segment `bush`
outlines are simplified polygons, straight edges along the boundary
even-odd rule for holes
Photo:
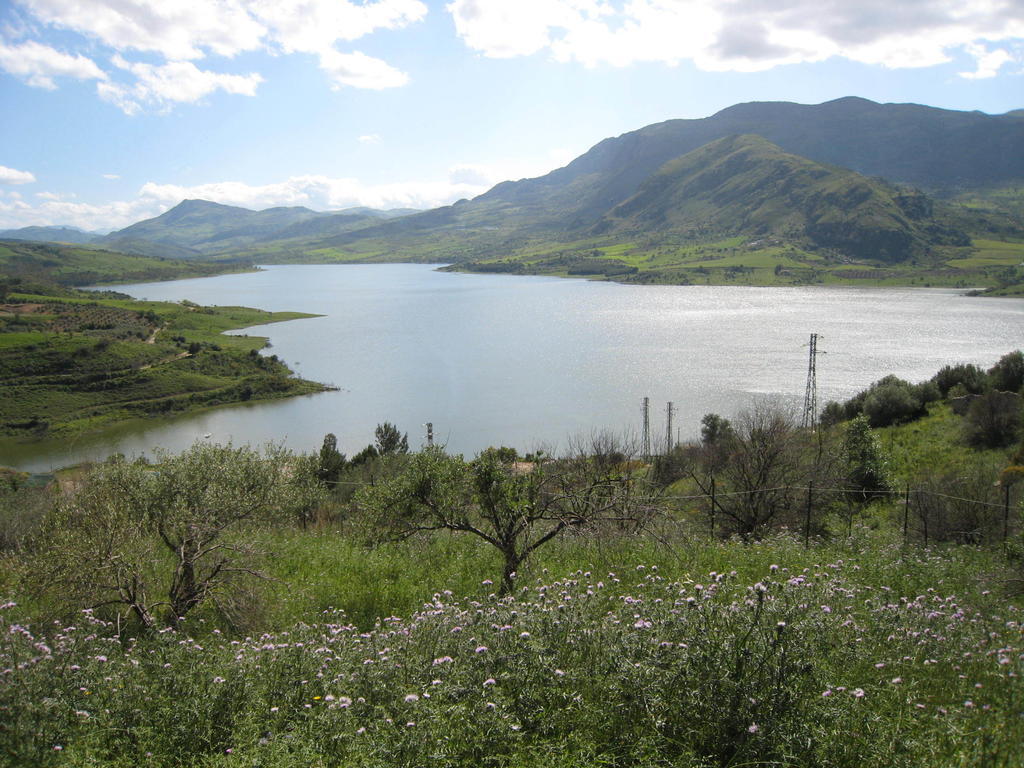
[[[973,364],[958,364],[954,366],[948,365],[939,370],[931,380],[938,388],[943,398],[947,397],[954,386],[962,384],[967,393],[979,394],[986,388],[988,381],[985,372]]]
[[[924,403],[917,387],[895,377],[887,377],[871,386],[863,401],[863,414],[867,417],[871,427],[882,427],[913,420],[925,413]]]
[[[964,419],[964,427],[966,440],[976,447],[989,448],[997,448],[1007,446],[1016,440],[1020,430],[1021,416],[1021,398],[1014,393],[991,390],[972,399]]]
[[[1002,357],[988,372],[992,387],[997,390],[1009,392],[1020,392],[1024,384],[1024,352],[1017,350]]]

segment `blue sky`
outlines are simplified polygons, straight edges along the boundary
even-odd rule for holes
[[[1024,4],[1015,0],[429,0],[0,0],[0,228],[63,223],[104,232],[158,214],[189,196],[257,209],[284,204],[331,210],[360,205],[426,208],[477,195],[499,181],[540,175],[567,162],[601,140],[663,119],[704,117],[737,102],[779,100],[816,103],[848,95],[996,114],[1024,107]]]

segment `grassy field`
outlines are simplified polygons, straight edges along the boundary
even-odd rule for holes
[[[0,609],[0,657],[8,670],[0,694],[0,760],[10,765],[381,766],[710,766],[714,765],[877,766],[1022,765],[1021,612],[1006,595],[1005,568],[997,554],[968,548],[902,548],[883,534],[858,529],[851,538],[806,548],[784,535],[750,546],[736,543],[580,541],[547,551],[511,598],[497,600],[487,577],[492,563],[480,549],[444,539],[365,552],[336,532],[263,538],[275,547],[275,573],[293,610],[298,596],[322,609],[275,630],[231,637],[197,617],[175,630],[140,640],[112,637],[116,627],[88,614],[47,628],[35,626],[16,604]]]
[[[306,317],[303,313],[273,313],[241,307],[206,308],[190,304],[147,302],[89,294],[66,296],[12,294],[0,310],[0,433],[14,438],[69,435],[128,418],[174,413],[226,403],[283,397],[323,390],[321,385],[294,378],[284,362],[256,353],[267,341],[262,337],[222,335],[227,330]]]

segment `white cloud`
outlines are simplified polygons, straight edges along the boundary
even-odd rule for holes
[[[461,164],[450,168],[444,179],[371,184],[352,178],[336,178],[320,175],[295,176],[276,183],[256,185],[235,181],[224,181],[190,186],[149,182],[143,185],[134,200],[95,204],[68,201],[46,192],[38,196],[42,201],[33,206],[18,200],[0,199],[0,229],[39,225],[69,224],[88,230],[117,229],[160,214],[184,199],[201,199],[258,210],[276,206],[305,206],[317,210],[335,210],[358,206],[366,206],[380,209],[403,208],[427,209],[452,203],[459,199],[476,197],[501,181],[541,175],[568,161],[570,152],[559,150],[537,159],[502,160],[489,164]]]
[[[978,46],[977,41],[999,42],[1024,37],[1024,10],[1018,0],[985,0],[966,4],[958,0],[747,0],[627,0],[619,5],[606,0],[455,0],[446,6],[454,19],[456,30],[467,46],[491,57],[523,56],[547,50],[557,61],[577,61],[587,66],[603,65],[624,66],[639,62],[661,62],[671,66],[687,59],[703,70],[758,71],[789,63],[820,61],[833,56],[891,68],[926,67],[950,61],[952,51],[963,49],[978,60],[977,78],[997,72],[1008,54]]]
[[[36,178],[31,172],[19,170],[0,165],[0,185],[23,184],[36,182]]]
[[[378,144],[383,140],[379,134],[366,134],[358,137],[358,141],[363,144]]]
[[[382,60],[367,56],[360,52],[342,54],[332,48],[319,53],[320,67],[331,77],[335,89],[343,85],[371,89],[381,89],[402,86],[408,82],[408,75],[392,67]]]
[[[29,41],[18,45],[7,45],[0,41],[0,68],[10,74],[23,80],[31,86],[53,90],[57,88],[54,77],[69,77],[77,79],[89,79],[106,80],[106,74],[90,59],[81,55],[70,55],[34,41]]]
[[[976,61],[976,68],[974,72],[959,72],[960,76],[967,79],[988,79],[996,76],[1002,66],[1015,60],[1013,56],[1007,50],[1000,48],[990,51],[984,45],[969,45],[964,48]]]
[[[118,51],[133,50],[158,53],[171,60],[202,59],[206,51],[228,56],[258,48],[267,30],[236,0],[22,0],[22,4],[37,18],[46,23],[92,37]]]
[[[264,79],[258,74],[236,75],[211,72],[200,69],[190,62],[171,62],[161,65],[128,62],[116,55],[112,61],[117,67],[129,71],[137,77],[133,85],[126,86],[111,82],[97,83],[97,91],[101,98],[114,104],[128,114],[133,114],[139,111],[143,105],[151,105],[165,110],[175,103],[188,103],[195,102],[216,91],[253,96],[258,86]]]
[[[427,6],[419,0],[379,0],[362,4],[341,0],[254,0],[247,4],[256,18],[267,27],[270,37],[287,53],[296,52],[319,53],[333,47],[337,41],[353,41],[380,29],[397,29],[421,20],[427,13]]]
[[[351,42],[379,30],[395,30],[424,19],[428,7],[420,0],[376,0],[368,3],[351,0],[19,0],[39,21],[92,38],[120,53],[136,51],[160,55],[170,66],[201,59],[211,54],[226,56],[257,50],[288,54],[298,52],[314,54],[334,87],[347,86],[376,89],[405,85],[409,76],[385,62],[356,51],[342,52],[336,45]],[[142,83],[143,96],[115,83],[97,89],[102,97],[128,111],[137,111],[144,102],[164,103],[189,100],[174,97],[149,99],[153,84]],[[194,73],[186,73],[193,85],[197,79]]]
[[[61,199],[61,195],[51,192],[38,192],[35,196],[41,199],[51,201],[56,201]]]
[[[117,180],[121,178],[119,174],[108,173],[106,174],[102,174],[102,178],[109,180]]]

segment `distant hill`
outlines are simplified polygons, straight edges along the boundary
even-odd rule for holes
[[[160,216],[139,222],[102,238],[102,244],[113,249],[169,258],[193,259],[238,251],[272,240],[323,238],[397,216],[404,215],[405,211],[381,211],[365,208],[355,208],[339,212],[319,212],[303,207],[276,207],[258,211],[201,200],[191,199],[183,201]]]
[[[324,215],[303,207],[280,207],[257,211],[200,200],[189,199],[183,201],[160,216],[142,221],[108,235],[101,241],[104,246],[117,250],[181,258],[195,258],[203,255],[245,246],[272,235],[292,225]]]
[[[77,227],[61,226],[31,226],[18,229],[8,230],[0,230],[0,239],[13,239],[38,242],[50,242],[80,244],[92,243],[103,236],[83,231]]]
[[[932,245],[969,245],[969,237],[934,220],[932,203],[926,196],[841,168],[828,166],[785,152],[760,136],[742,135],[720,139],[670,161],[642,182],[636,193],[603,216],[591,231],[602,235],[613,231],[648,234],[667,231],[697,234],[707,230],[718,235],[775,236],[821,248],[831,248],[858,258],[871,258],[883,261],[900,261],[924,252]]]
[[[20,240],[0,240],[0,283],[7,287],[24,283],[53,284],[66,287],[121,282],[141,282],[206,276],[253,268],[247,264],[206,263],[184,262],[152,257],[122,254],[93,247],[84,247],[54,243],[43,243]]]

